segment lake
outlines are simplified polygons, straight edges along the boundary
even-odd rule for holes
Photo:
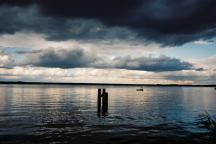
[[[205,110],[212,116],[216,116],[216,90],[211,87],[175,87],[149,86],[143,87],[144,91],[135,91],[141,87],[135,86],[104,86],[54,85],[6,85],[2,84],[0,88],[0,141],[3,143],[159,143],[163,142],[168,143],[214,143],[215,138],[210,135],[210,131],[206,128],[202,128],[203,124],[200,124],[200,115],[205,114]],[[101,113],[97,113],[97,102],[98,88],[105,88],[108,93],[108,110],[106,114]]]

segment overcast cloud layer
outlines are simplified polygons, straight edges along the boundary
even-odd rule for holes
[[[215,41],[216,33],[216,0],[210,0],[114,0],[7,0],[0,0],[0,80],[48,81],[71,82],[142,83],[152,83],[156,84],[161,83],[168,84],[172,83],[187,84],[215,84],[216,76],[216,52],[214,48],[216,45]],[[197,55],[202,55],[202,57],[196,56]]]
[[[179,1],[167,0],[117,0],[94,0],[88,1],[84,0],[74,1],[62,1],[58,0],[54,1],[46,0],[24,0],[20,1],[14,0],[0,0],[0,9],[1,13],[0,17],[1,21],[0,28],[0,33],[3,34],[9,33],[10,34],[25,30],[47,35],[46,39],[49,40],[58,41],[71,39],[82,40],[94,40],[111,39],[115,38],[128,40],[129,39],[140,39],[141,41],[154,42],[161,44],[164,46],[179,46],[189,42],[201,39],[208,40],[216,36],[216,1],[212,0],[183,0]]]

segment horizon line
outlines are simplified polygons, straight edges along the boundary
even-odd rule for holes
[[[201,84],[131,84],[115,83],[89,83],[73,82],[35,82],[19,81],[0,81],[0,84],[36,84],[53,85],[111,85],[118,86],[116,85],[120,86],[118,85],[127,86],[192,86],[197,87],[195,86],[200,87],[216,87],[216,84],[208,84],[210,85],[203,84],[205,85]]]

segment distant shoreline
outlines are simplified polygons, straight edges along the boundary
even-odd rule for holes
[[[216,85],[192,85],[176,84],[123,84],[107,83],[65,83],[49,82],[28,82],[16,81],[12,82],[14,81],[0,81],[0,84],[28,84],[43,85],[104,85],[119,86],[172,86],[187,87],[216,87]]]

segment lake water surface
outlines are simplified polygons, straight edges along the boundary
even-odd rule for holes
[[[214,143],[214,138],[208,135],[210,131],[200,126],[199,115],[205,114],[205,109],[212,116],[216,115],[216,92],[214,88],[204,87],[167,87],[153,86],[143,87],[145,91],[135,91],[141,87],[131,86],[86,86],[64,85],[0,85],[0,142],[3,143],[158,143],[162,142],[169,143]],[[108,111],[106,115],[97,113],[97,96],[98,88],[105,88],[108,93],[109,97]]]

